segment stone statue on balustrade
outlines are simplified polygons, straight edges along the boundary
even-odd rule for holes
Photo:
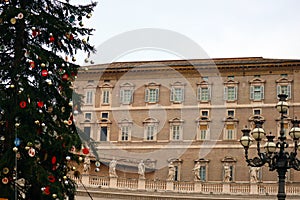
[[[175,172],[176,170],[174,165],[173,162],[170,162],[168,166],[168,175],[167,180],[170,181],[174,181],[175,176]]]
[[[192,170],[194,173],[194,181],[198,181],[201,180],[200,175],[200,166],[201,168],[200,162],[196,162],[194,168]]]
[[[110,161],[109,166],[109,177],[116,178],[118,177],[116,171],[117,161],[114,159]]]
[[[228,163],[227,162],[224,166],[224,182],[230,182],[231,180],[231,169]]]
[[[138,165],[138,171],[139,179],[145,179],[145,165],[143,161],[142,159]]]
[[[257,183],[258,181],[258,173],[260,169],[260,167],[250,167],[250,183]]]
[[[89,156],[86,156],[84,159],[83,172],[87,174],[88,172],[89,174],[90,168],[90,162],[91,164]]]

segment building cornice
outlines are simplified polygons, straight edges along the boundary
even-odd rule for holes
[[[244,70],[262,69],[271,70],[269,69],[292,68],[292,69],[299,68],[300,70],[300,60],[292,59],[267,59],[260,57],[247,57],[243,58],[226,58],[204,59],[182,60],[151,61],[124,62],[115,62],[108,64],[103,64],[86,66],[78,71],[83,74],[96,73],[125,73],[129,71],[131,72],[160,71],[168,71],[173,70],[180,71],[203,70],[226,70],[230,69],[239,70],[246,71]]]

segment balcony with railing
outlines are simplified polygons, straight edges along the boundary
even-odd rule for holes
[[[277,182],[258,183],[242,182],[210,182],[192,181],[194,182],[176,181],[150,180],[146,179],[131,179],[112,177],[104,177],[92,175],[84,174],[79,177],[80,178],[70,177],[77,183],[78,187],[82,186],[93,189],[100,188],[119,190],[143,191],[154,192],[168,192],[192,194],[192,193],[209,194],[222,194],[255,195],[276,195],[278,186]],[[286,183],[286,191],[287,195],[298,196],[300,199],[300,183]]]

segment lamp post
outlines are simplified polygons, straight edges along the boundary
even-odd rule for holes
[[[300,129],[299,125],[300,121],[296,119],[292,120],[293,126],[290,131],[289,134],[293,140],[293,147],[290,152],[286,151],[289,146],[285,133],[284,125],[284,121],[285,115],[289,107],[286,101],[287,95],[285,94],[279,94],[279,101],[275,107],[280,114],[280,134],[278,138],[276,143],[274,142],[275,136],[271,135],[271,133],[267,135],[262,127],[264,121],[258,119],[254,121],[255,126],[253,130],[246,128],[242,129],[243,135],[240,140],[240,142],[244,148],[246,161],[249,166],[256,167],[260,167],[266,164],[268,164],[270,172],[276,170],[278,174],[278,192],[277,196],[278,200],[285,200],[286,196],[285,191],[285,178],[287,170],[292,168],[299,171],[300,169],[300,161],[297,157],[297,151],[300,150],[300,143],[298,143],[300,136]],[[256,141],[257,156],[253,158],[249,158],[248,152],[251,144]],[[261,147],[264,141],[264,151]]]

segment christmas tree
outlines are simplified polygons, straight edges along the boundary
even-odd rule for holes
[[[84,51],[88,54],[94,51],[94,47],[89,44],[89,37],[94,29],[84,27],[83,20],[90,17],[96,3],[92,2],[86,5],[72,5],[69,0],[0,0],[0,140],[0,198],[33,200],[60,199],[72,198],[76,190],[76,185],[68,176],[70,172],[75,170],[71,162],[80,161],[82,150],[82,144],[73,122],[72,107],[72,82],[76,77],[77,71],[79,66],[74,63],[77,51]]]

